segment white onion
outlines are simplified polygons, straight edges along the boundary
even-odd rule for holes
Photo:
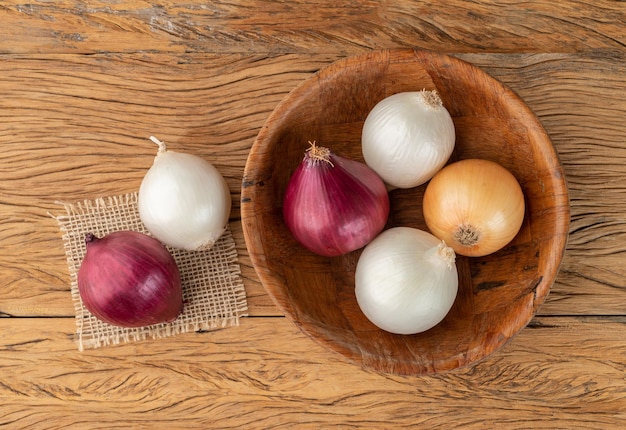
[[[458,287],[458,281],[454,251],[430,233],[410,227],[394,227],[383,232],[367,245],[358,260],[355,276],[355,291],[358,304],[365,315],[373,324],[386,331],[397,334],[414,334],[428,330],[442,321],[450,310],[456,298]]]
[[[166,150],[165,145],[152,136],[153,141],[159,145],[159,150],[152,166],[145,175],[139,190],[138,203],[141,220],[152,235],[165,244],[173,247],[190,251],[209,250],[227,228],[232,203],[230,191],[226,182],[218,170],[209,162],[195,155]]]
[[[392,95],[379,102],[370,112],[365,120],[362,132],[362,151],[365,162],[389,185],[396,188],[411,188],[425,183],[439,170],[443,167],[451,155],[455,144],[455,130],[452,118],[436,92],[423,90],[418,92],[405,92]]]

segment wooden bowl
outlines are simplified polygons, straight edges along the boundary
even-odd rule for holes
[[[565,179],[556,151],[541,124],[524,102],[509,89],[474,66],[446,55],[425,51],[400,49],[376,51],[339,61],[323,69],[294,89],[275,109],[259,132],[247,160],[242,187],[242,221],[247,248],[260,280],[279,308],[307,334],[366,369],[395,374],[425,374],[447,371],[476,362],[502,346],[528,324],[555,280],[565,248],[569,223],[569,203]],[[520,232],[505,248],[489,256],[472,258],[458,257],[459,293],[451,311],[439,325],[423,333],[414,335],[394,335],[379,329],[367,320],[358,307],[354,291],[354,271],[361,250],[343,256],[330,258],[315,255],[298,244],[285,226],[282,215],[282,200],[290,176],[302,159],[310,140],[330,148],[339,155],[363,161],[360,146],[362,123],[376,103],[393,93],[436,88],[455,123],[457,139],[452,159],[481,158],[496,161],[511,171],[520,182],[526,198],[526,216]],[[421,209],[424,186],[390,192],[391,212],[387,226],[410,226],[426,230]]]

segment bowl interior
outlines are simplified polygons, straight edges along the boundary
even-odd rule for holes
[[[339,61],[320,71],[293,90],[277,107],[265,123],[252,147],[245,169],[242,191],[242,219],[246,243],[254,266],[264,286],[281,310],[307,334],[362,366],[380,372],[400,374],[421,374],[445,371],[470,364],[486,356],[504,344],[528,323],[546,296],[556,276],[565,247],[569,222],[569,208],[566,184],[555,149],[539,121],[521,99],[510,90],[474,66],[449,56],[425,51],[400,49],[377,51]],[[491,256],[472,258],[458,257],[459,293],[453,308],[441,324],[426,332],[410,336],[390,334],[375,327],[360,311],[354,295],[354,272],[361,250],[332,259],[315,255],[298,244],[287,230],[282,218],[282,199],[290,176],[302,159],[310,140],[327,147],[339,155],[363,161],[360,147],[361,127],[367,115],[377,102],[394,93],[425,89],[437,89],[455,124],[457,140],[452,159],[481,158],[496,161],[511,171],[521,184],[526,200],[526,215],[521,231],[509,245]],[[409,226],[427,230],[421,209],[424,186],[390,192],[391,212],[387,226]]]

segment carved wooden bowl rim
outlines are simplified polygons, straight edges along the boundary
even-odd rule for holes
[[[289,93],[268,117],[253,144],[246,163],[242,185],[241,210],[244,236],[252,263],[265,289],[282,312],[305,333],[364,369],[385,373],[408,375],[440,373],[474,364],[503,346],[529,323],[548,293],[557,275],[566,246],[570,215],[567,187],[559,157],[546,131],[529,107],[510,89],[475,66],[454,57],[430,51],[407,49],[391,49],[374,51],[340,60],[320,70]],[[416,91],[436,88],[453,118],[457,132],[457,144],[451,161],[466,158],[487,158],[500,163],[516,176],[525,194],[527,210],[524,224],[517,237],[505,248],[490,256],[477,258],[458,257],[459,295],[452,310],[442,323],[427,332],[410,336],[394,335],[378,329],[363,316],[354,297],[353,277],[360,250],[341,257],[328,258],[314,255],[297,244],[284,225],[282,218],[282,197],[289,177],[301,159],[309,141],[315,140],[340,155],[362,160],[359,147],[360,127],[370,109],[384,97],[400,91]],[[420,214],[423,187],[391,191],[392,210],[388,226],[405,225],[426,229]]]

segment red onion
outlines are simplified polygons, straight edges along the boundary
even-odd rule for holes
[[[84,305],[91,313],[101,320],[114,325],[125,327],[138,327],[173,321],[181,313],[183,304],[180,274],[174,259],[165,246],[156,239],[145,234],[132,231],[120,231],[98,238],[89,232],[86,236],[86,254],[79,271],[77,280],[80,295]]]
[[[315,146],[313,142],[306,152],[303,160],[289,180],[283,203],[283,212],[285,223],[298,242],[315,253],[325,256],[338,256],[363,247],[382,231],[386,223],[389,212],[389,199],[385,185],[380,177],[365,164],[338,156],[327,148]]]

